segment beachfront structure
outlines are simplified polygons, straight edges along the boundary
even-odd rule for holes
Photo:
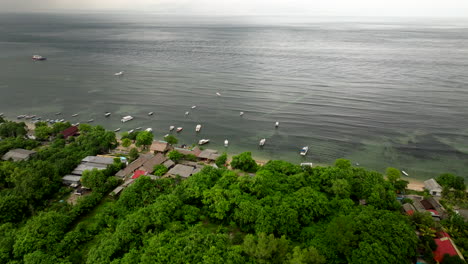
[[[167,142],[163,141],[154,141],[150,147],[150,151],[154,153],[161,152],[159,153],[164,153],[170,150],[170,146]]]
[[[213,161],[217,159],[220,155],[217,150],[207,149],[206,149],[202,151],[201,152],[198,156],[198,158],[204,160]]]
[[[32,156],[36,154],[36,152],[34,151],[22,149],[13,149],[9,151],[4,155],[2,156],[2,160],[8,161],[6,160],[20,161],[27,160]]]
[[[168,159],[161,153],[159,153],[153,157],[145,162],[139,169],[150,173],[153,172],[154,166],[159,165],[165,162]]]
[[[131,163],[125,168],[116,173],[115,177],[116,176],[122,178],[124,178],[133,174],[134,171],[140,168],[142,165],[153,157],[152,155],[140,155],[140,157]]]
[[[108,165],[112,164],[114,161],[114,159],[109,157],[93,156],[86,156],[82,161],[72,172],[73,175],[76,175],[81,176],[85,170],[91,170],[95,169],[102,170],[106,169]]]
[[[78,135],[79,133],[78,127],[76,126],[72,126],[66,129],[61,132],[60,132],[64,137],[66,139],[69,137]]]
[[[177,164],[177,165],[170,170],[169,170],[167,174],[170,176],[176,176],[178,175],[184,178],[187,178],[193,174],[194,168],[195,167],[179,164]]]
[[[442,194],[442,187],[437,183],[435,179],[431,178],[431,179],[424,181],[424,188],[429,191],[430,194],[434,196],[441,196]]]

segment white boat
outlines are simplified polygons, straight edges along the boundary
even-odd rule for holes
[[[148,115],[150,116],[154,114],[153,112],[149,112]]]
[[[170,126],[169,129],[171,131],[173,131],[175,127],[174,126]]]
[[[226,139],[225,138],[224,145],[226,147],[228,147],[229,141]]]
[[[79,115],[78,113],[74,114],[73,113],[72,117],[75,117]]]
[[[105,115],[105,117],[108,117],[112,114],[110,112],[106,112]]]
[[[199,140],[198,144],[201,145],[209,143],[210,140],[208,139],[202,139],[200,140]]]
[[[89,119],[87,122],[89,123],[94,122],[94,119]]]
[[[56,122],[64,122],[66,120],[63,119],[61,119]]]
[[[113,75],[117,76],[121,76],[125,73],[122,71],[116,73]]]
[[[185,115],[189,115],[189,114],[188,110],[186,113],[185,111]]]
[[[222,95],[218,92],[216,92],[217,97],[218,96],[220,96]]]
[[[121,128],[118,128],[113,131],[116,132],[117,132],[121,130]]]
[[[79,126],[81,124],[79,123],[74,123],[76,124],[72,124],[72,126]]]
[[[266,141],[266,139],[264,138],[260,140],[259,145],[260,146],[264,146]]]
[[[61,112],[57,112],[57,113],[54,114],[56,115],[61,115]]]
[[[403,170],[401,171],[403,175],[404,173],[405,176],[409,176],[409,175],[406,171]]]
[[[144,130],[147,132],[152,132],[153,131],[152,128],[148,128]]]
[[[184,129],[182,127],[178,127],[176,130],[176,132],[180,132]]]
[[[132,116],[124,116],[121,120],[121,122],[126,122],[130,121],[134,119]]]
[[[21,115],[17,116],[17,119],[20,119],[25,118],[25,115]]]
[[[129,134],[134,132],[134,129],[132,129],[128,131]]]
[[[40,55],[33,55],[32,58],[32,60],[37,61],[42,61],[48,59]]]
[[[141,130],[143,128],[141,127],[137,127],[136,130]]]
[[[201,129],[201,124],[199,124],[197,125],[195,130],[197,131],[195,132],[199,132]]]
[[[305,156],[307,153],[309,149],[309,148],[310,147],[306,146],[302,148],[300,152],[300,155]]]
[[[194,109],[198,106],[195,105],[190,108]]]
[[[244,114],[244,112],[240,112],[240,116],[243,116]]]
[[[276,122],[275,125],[276,128],[279,127],[279,122]]]

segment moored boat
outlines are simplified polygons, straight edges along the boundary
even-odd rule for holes
[[[300,154],[300,155],[305,156],[307,153],[309,149],[309,147],[307,146],[305,146],[301,149]]]
[[[154,114],[153,112],[149,112],[148,115],[150,116]]]
[[[401,171],[403,175],[404,173],[405,176],[409,176],[409,175],[406,171],[403,170]]]
[[[174,126],[170,126],[169,129],[171,131],[173,131],[175,127]]]
[[[184,129],[182,127],[178,127],[176,130],[176,132],[180,132]]]
[[[141,127],[137,127],[136,130],[141,130],[143,128]]]
[[[218,96],[220,96],[222,95],[218,92],[216,92],[217,97]]]
[[[116,73],[113,75],[117,76],[121,76],[125,73],[122,71]]]
[[[195,132],[199,132],[201,129],[201,124],[199,124],[197,125],[195,130],[197,131]]]
[[[47,58],[44,57],[40,55],[33,55],[32,58],[33,61],[43,61],[47,59]]]
[[[208,139],[202,139],[200,140],[199,140],[198,144],[201,145],[209,143],[210,140]]]
[[[266,139],[264,138],[260,140],[259,145],[260,146],[264,146],[266,142]]]
[[[184,113],[186,114],[184,115],[189,115],[189,111],[188,111]]]
[[[72,117],[75,117],[79,115],[78,113],[74,114],[73,113]]]
[[[87,122],[89,123],[94,122],[94,119],[89,119]]]
[[[275,127],[278,128],[279,127],[279,123],[278,120],[275,124]]]
[[[194,109],[198,106],[194,105],[190,108]]]
[[[240,112],[240,116],[243,116],[244,114],[244,112]]]
[[[112,114],[110,112],[106,112],[105,115],[105,117],[108,117]]]
[[[57,112],[57,113],[54,114],[56,115],[61,115],[62,113],[61,112]]]
[[[121,130],[121,128],[118,128],[113,131],[116,132],[117,132]]]
[[[124,116],[121,120],[121,122],[126,122],[130,121],[134,119],[132,116]]]
[[[148,128],[144,130],[147,132],[152,132],[153,131],[152,128]]]
[[[225,138],[224,145],[226,147],[228,147],[229,141],[226,139]]]
[[[128,131],[129,134],[134,132],[134,129],[132,129]]]

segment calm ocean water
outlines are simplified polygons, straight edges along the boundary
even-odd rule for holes
[[[303,23],[258,23],[240,19],[218,20],[207,18],[189,19],[176,17],[116,15],[2,14],[0,18],[0,111],[12,118],[20,114],[34,114],[47,118],[56,118],[54,112],[62,112],[64,118],[74,123],[91,119],[111,130],[121,127],[123,132],[138,127],[152,127],[156,138],[161,139],[171,125],[184,127],[184,131],[178,135],[182,143],[191,144],[204,137],[212,141],[207,147],[223,150],[223,139],[229,139],[228,153],[234,154],[249,150],[258,158],[283,159],[294,162],[332,163],[335,159],[343,157],[368,168],[382,171],[389,165],[406,171],[414,178],[425,179],[444,172],[452,172],[468,178],[468,24],[441,22],[332,22],[328,21]],[[32,62],[30,58],[35,53],[49,58],[44,62]],[[309,154],[304,158],[299,156],[300,147],[310,145]],[[125,115],[134,115],[133,121],[122,124],[119,119]],[[257,148],[260,138],[268,139],[263,149]],[[203,125],[201,133],[195,134],[195,126],[199,123]],[[126,71],[123,77],[113,76],[118,71]],[[113,112],[110,118],[103,117],[106,111]],[[273,126],[276,121],[281,122],[278,130]],[[246,112],[243,117],[238,116],[240,111]]]

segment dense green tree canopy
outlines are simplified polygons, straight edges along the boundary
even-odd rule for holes
[[[154,137],[152,132],[145,131],[141,131],[143,132],[139,133],[136,139],[136,146],[142,146],[145,148],[146,148],[152,144],[153,140]]]
[[[231,164],[232,168],[239,169],[243,171],[250,172],[254,172],[256,171],[258,166],[251,156],[251,152],[245,152],[233,157]]]

